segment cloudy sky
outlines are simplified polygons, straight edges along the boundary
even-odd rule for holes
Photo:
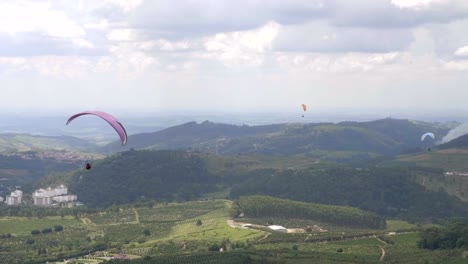
[[[468,1],[464,0],[228,0],[145,0],[15,1],[1,0],[0,7],[0,109],[26,111],[51,111],[63,109],[93,109],[123,111],[298,111],[301,103],[307,103],[310,109],[331,109],[362,108],[384,111],[427,111],[468,112]]]

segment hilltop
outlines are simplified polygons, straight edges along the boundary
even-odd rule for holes
[[[369,160],[377,155],[395,155],[413,149],[419,150],[427,148],[426,144],[420,143],[420,135],[428,131],[432,131],[439,135],[444,135],[450,130],[453,124],[428,123],[408,120],[390,119],[384,119],[368,122],[315,123],[311,124],[282,124],[258,126],[240,126],[214,123],[207,121],[200,123],[191,122],[152,133],[130,135],[126,147],[119,146],[118,142],[114,142],[102,148],[101,151],[109,153],[131,149],[175,149],[196,150],[224,155],[269,155],[278,156],[301,155],[323,159],[338,161]]]

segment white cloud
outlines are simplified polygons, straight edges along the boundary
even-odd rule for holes
[[[109,21],[105,19],[101,19],[97,22],[91,22],[84,24],[84,28],[90,29],[105,30],[109,28],[110,27],[109,22]]]
[[[154,46],[163,51],[176,51],[187,50],[191,47],[191,43],[187,40],[183,41],[169,41],[164,39],[160,39],[148,44],[150,44],[150,46]]]
[[[89,48],[93,48],[94,46],[93,44],[86,40],[81,38],[76,38],[72,40],[72,43],[77,46],[80,47]]]
[[[468,24],[466,2],[455,0],[444,1],[336,0],[247,1],[210,1],[202,3],[197,1],[105,1],[83,0],[79,2],[60,1],[40,2],[0,2],[0,50],[5,57],[0,57],[0,79],[17,101],[0,98],[0,104],[48,107],[55,99],[61,107],[71,105],[122,105],[126,107],[153,107],[156,96],[162,107],[170,108],[179,105],[196,108],[210,107],[216,100],[216,107],[228,109],[244,108],[249,109],[287,107],[306,97],[320,105],[367,106],[408,106],[421,107],[432,105],[442,108],[448,106],[465,106],[463,100],[468,94],[458,84],[467,82],[468,60],[459,59],[468,56],[468,38],[465,32]],[[76,102],[68,96],[75,89],[98,95],[113,94],[106,102],[96,99],[88,104],[87,100]],[[23,101],[22,95],[33,88],[44,100]]]
[[[113,29],[115,30],[111,30],[109,34],[107,34],[107,38],[112,41],[129,41],[133,39],[133,31],[130,29]]]
[[[303,24],[285,26],[281,27],[273,44],[274,50],[278,51],[301,52],[330,52],[334,53],[347,52],[367,52],[371,53],[380,52],[384,53],[405,50],[411,42],[413,37],[411,31],[405,28],[387,29],[381,29],[353,27],[337,27],[330,25],[328,21],[317,21]]]
[[[464,46],[459,48],[455,51],[454,55],[460,57],[468,57],[468,46]]]
[[[141,76],[149,68],[157,64],[157,59],[146,54],[142,51],[138,49],[138,44],[134,43],[125,43],[109,47],[110,49],[111,55],[102,57],[99,59],[94,68],[94,72],[108,73],[112,73],[123,79],[133,79]]]
[[[119,7],[125,12],[129,12],[131,11],[140,5],[144,1],[142,0],[104,0],[105,3],[114,5]]]
[[[445,70],[454,71],[468,71],[468,61],[449,61],[444,64],[444,68]]]
[[[227,65],[236,66],[259,66],[263,63],[264,55],[267,51],[270,51],[272,42],[277,35],[279,27],[278,23],[270,22],[265,25],[257,29],[249,31],[245,31],[225,33],[216,34],[214,37],[210,37],[205,40],[204,45],[206,52],[205,56],[218,59]]]
[[[45,77],[49,77],[69,79],[79,79],[84,77],[87,75],[90,64],[91,64],[89,60],[75,56],[35,56],[33,57],[28,57],[24,58],[18,57],[0,57],[0,65],[9,65],[9,71],[2,73],[5,74],[14,74],[33,75],[36,73]]]
[[[52,37],[65,38],[75,38],[85,35],[85,31],[77,24],[73,21],[62,11],[52,10],[49,3],[45,2],[20,1],[22,2],[4,2],[0,3],[0,31],[6,32],[12,34],[23,32],[40,32]]]
[[[293,72],[302,72],[302,74],[327,73],[331,74],[338,73],[358,73],[367,72],[380,69],[381,71],[384,66],[398,63],[401,56],[399,53],[394,52],[385,54],[377,53],[373,54],[367,53],[330,54],[311,53],[307,54],[292,54],[284,53],[276,58],[276,60],[283,68]]]
[[[432,4],[436,4],[447,3],[451,1],[449,0],[392,0],[391,3],[401,8],[422,8],[430,6]]]

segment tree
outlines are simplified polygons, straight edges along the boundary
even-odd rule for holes
[[[210,246],[208,250],[211,251],[219,251],[220,250],[220,246],[216,244],[212,244],[214,245]]]
[[[32,230],[31,233],[33,236],[36,235],[40,234],[41,232],[38,230]]]
[[[54,227],[54,231],[56,232],[60,232],[63,231],[63,226],[59,225],[55,225]]]
[[[150,230],[146,229],[143,231],[143,234],[146,236],[150,236],[151,234]]]
[[[52,232],[52,229],[50,228],[45,228],[41,231],[43,234],[50,233]]]
[[[202,225],[202,221],[201,220],[197,220],[196,224],[197,226],[201,226]]]

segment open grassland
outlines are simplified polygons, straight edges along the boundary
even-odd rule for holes
[[[68,216],[63,218],[56,216],[58,217],[31,218],[21,217],[6,217],[0,218],[0,234],[6,234],[8,233],[16,235],[23,235],[30,234],[32,230],[41,230],[45,228],[51,228],[57,225],[61,225],[65,227],[79,225],[83,223],[79,220],[72,218],[74,217]]]
[[[417,233],[410,234],[404,234],[391,237],[394,243],[385,247],[386,251],[385,260],[386,263],[449,263],[452,261],[456,261],[460,260],[462,255],[460,250],[434,250],[420,249],[416,246],[421,236]],[[465,263],[468,261],[466,258]]]
[[[420,166],[431,167],[436,168],[440,168],[444,169],[448,171],[468,171],[468,157],[467,159],[468,150],[464,149],[447,149],[445,150],[437,150],[429,152],[425,152],[420,154],[414,155],[403,155],[398,157],[397,161],[403,162]]]
[[[392,231],[405,230],[419,228],[414,224],[412,224],[406,221],[396,220],[387,220],[386,223],[387,223],[387,227],[386,230],[388,231]]]
[[[340,255],[347,255],[356,256],[361,259],[365,258],[370,261],[377,261],[380,259],[381,251],[380,249],[381,243],[374,238],[367,238],[369,239],[364,239],[332,243],[302,243],[298,244],[294,243],[284,243],[266,244],[256,245],[254,249],[269,251],[282,251],[286,252],[291,250],[295,251],[299,251],[303,253],[311,252],[315,252],[333,255],[335,254]]]

